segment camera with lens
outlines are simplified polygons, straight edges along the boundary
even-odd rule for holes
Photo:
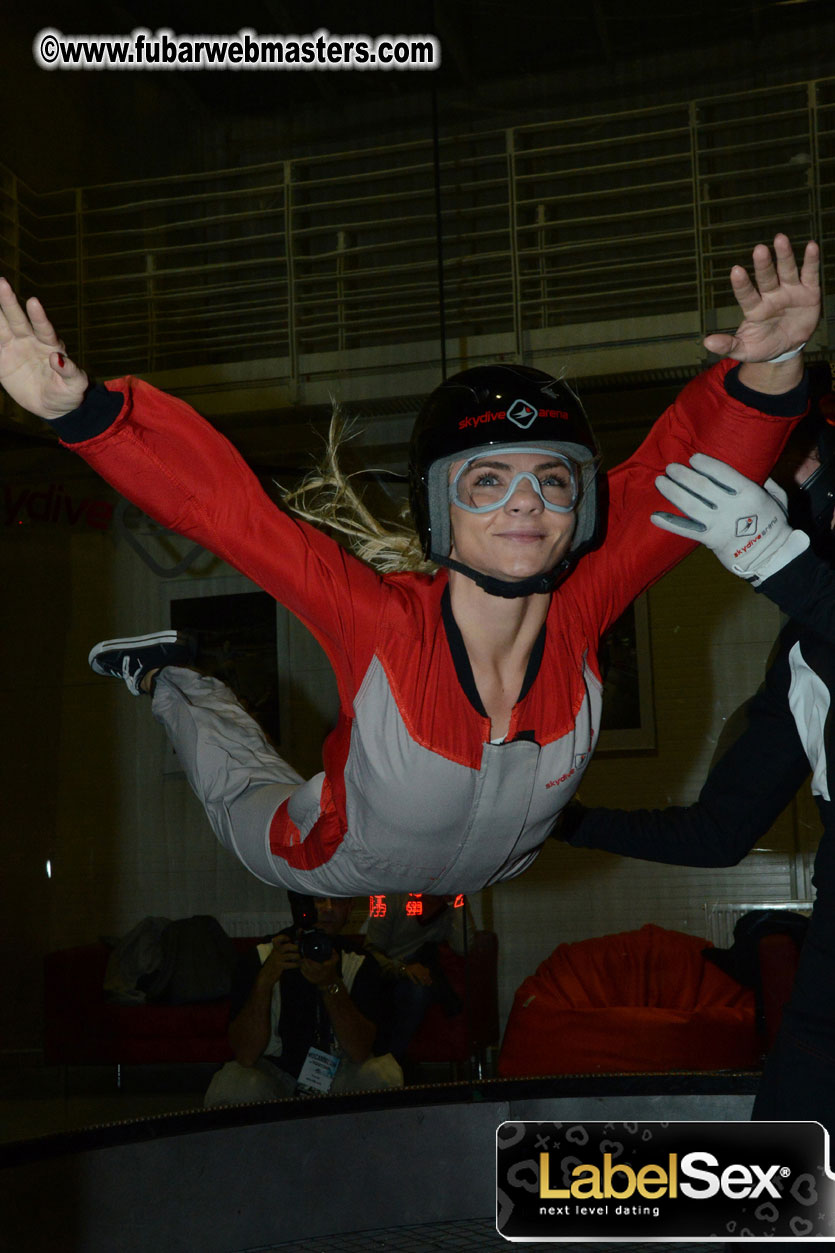
[[[324,932],[315,928],[306,932],[301,933],[298,940],[298,945],[302,957],[318,962],[324,962],[332,955],[334,948],[331,938]]]
[[[317,927],[315,898],[288,891],[296,937],[301,956],[320,963],[329,959],[335,950],[331,937]]]

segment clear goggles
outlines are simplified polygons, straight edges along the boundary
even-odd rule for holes
[[[449,493],[450,503],[468,512],[478,514],[498,510],[510,500],[522,481],[527,480],[547,510],[559,513],[570,513],[577,504],[579,493],[575,464],[566,457],[552,450],[523,446],[501,446],[492,451],[482,452],[466,461],[459,469],[450,484]],[[516,453],[538,454],[548,462],[535,473],[531,471],[514,472],[511,467],[503,466],[503,455]]]

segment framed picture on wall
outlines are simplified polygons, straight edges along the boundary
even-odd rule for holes
[[[604,682],[601,730],[598,752],[617,752],[654,749],[656,745],[648,604],[644,594],[618,620],[604,639],[600,654],[602,674]]]
[[[190,634],[197,642],[197,663],[201,671],[226,683],[275,744],[280,743],[281,731],[279,704],[275,601],[267,592],[254,591],[196,596],[170,600],[170,624],[172,628]]]
[[[197,644],[196,664],[200,670],[228,684],[246,709],[258,722],[278,751],[283,752],[282,737],[288,734],[286,696],[281,677],[286,647],[284,620],[286,613],[277,606],[273,598],[240,575],[169,580],[161,586],[160,618],[173,628],[193,636]],[[166,749],[164,773],[177,773],[181,768],[176,754],[170,746]]]

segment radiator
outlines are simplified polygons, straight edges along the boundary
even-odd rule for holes
[[[792,900],[778,901],[771,900],[763,902],[748,902],[744,903],[726,902],[706,902],[704,907],[706,920],[705,935],[717,948],[728,948],[732,946],[734,928],[739,918],[746,913],[757,910],[787,910],[808,915],[812,912],[813,902],[809,900]]]

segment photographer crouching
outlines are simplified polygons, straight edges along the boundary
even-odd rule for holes
[[[346,1092],[403,1086],[403,1073],[391,1054],[372,1055],[381,1013],[381,980],[377,964],[363,953],[362,946],[340,936],[352,908],[352,899],[312,898],[288,891],[294,925],[242,955],[233,980],[228,1038],[236,1060],[226,1063],[212,1079],[204,1099],[204,1106],[253,1102],[302,1095]]]

